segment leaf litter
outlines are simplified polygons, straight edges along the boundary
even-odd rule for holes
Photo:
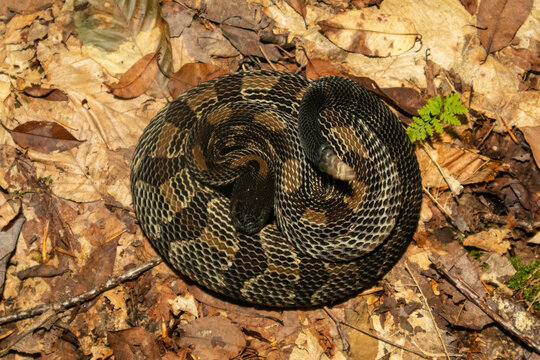
[[[400,263],[376,287],[329,309],[272,311],[240,306],[211,296],[162,264],[68,309],[44,310],[41,315],[1,324],[0,345],[10,359],[22,354],[46,358],[121,358],[162,359],[183,358],[354,359],[421,358],[522,359],[537,351],[540,291],[534,267],[539,258],[540,211],[539,88],[539,1],[378,1],[182,1],[91,1],[15,2],[0,13],[0,122],[0,233],[4,238],[2,311],[4,315],[72,299],[134,269],[156,255],[135,222],[129,189],[129,168],[132,151],[145,125],[162,106],[189,88],[217,76],[240,70],[273,68],[303,73],[311,78],[332,75],[346,76],[375,92],[394,107],[401,121],[406,125],[430,99],[455,93],[470,113],[458,116],[462,125],[445,128],[417,147],[425,194],[417,234]],[[511,264],[518,263],[529,272],[520,272]],[[468,298],[466,288],[481,300]]]

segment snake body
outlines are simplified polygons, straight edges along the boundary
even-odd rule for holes
[[[145,129],[135,150],[132,164],[131,185],[134,208],[143,231],[162,257],[178,271],[213,291],[245,302],[267,306],[286,307],[316,306],[342,300],[375,283],[398,261],[409,243],[417,225],[421,200],[420,173],[412,145],[394,114],[376,96],[350,80],[338,77],[326,77],[313,81],[298,75],[275,71],[258,71],[231,74],[198,85],[164,107]]]

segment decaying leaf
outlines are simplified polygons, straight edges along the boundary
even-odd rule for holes
[[[181,327],[183,335],[180,339],[180,345],[192,347],[194,355],[201,359],[228,360],[238,355],[246,345],[246,340],[242,331],[227,318],[223,317],[203,317]]]
[[[413,23],[408,19],[394,15],[384,13],[375,7],[371,7],[360,10],[353,10],[338,14],[326,20],[318,22],[324,35],[331,41],[339,47],[347,51],[360,53],[369,56],[384,57],[400,55],[413,47],[419,35]]]
[[[80,145],[83,141],[78,140],[68,131],[62,126],[55,122],[45,121],[30,121],[20,125],[10,131],[14,141],[20,146],[24,148],[29,148],[42,153],[50,153],[54,151],[58,151],[62,152]]]
[[[511,246],[509,241],[504,239],[509,235],[510,231],[507,229],[497,229],[493,228],[486,231],[482,231],[478,233],[471,235],[467,236],[464,240],[463,245],[468,246],[473,246],[480,249],[488,251],[493,251],[500,255],[504,254],[509,250]]]
[[[265,44],[261,42],[258,34],[254,31],[233,26],[227,25],[222,25],[221,28],[223,34],[239,52],[246,56],[251,55],[267,59],[272,62],[278,61],[281,57],[281,55],[274,44]]]
[[[22,227],[26,220],[22,215],[14,221],[5,228],[1,229],[0,236],[0,297],[3,293],[7,266],[9,262],[11,256],[16,247],[18,238],[21,231]]]
[[[75,0],[75,6],[76,12],[74,16],[74,23],[77,28],[79,38],[87,49],[89,55],[112,75],[117,76],[123,74],[145,55],[157,52],[160,69],[166,74],[172,73],[172,55],[169,40],[169,27],[162,17],[160,8],[157,0],[113,0],[109,1],[91,0]],[[167,79],[162,77],[163,82]],[[161,84],[161,79],[157,82]],[[159,89],[155,90],[159,94]]]
[[[158,344],[154,341],[153,336],[144,329],[140,327],[134,327],[129,329],[106,333],[109,346],[113,349],[114,355],[116,359],[140,359],[159,360],[161,358]]]
[[[506,170],[508,166],[498,161],[493,160],[474,151],[451,145],[446,143],[437,145],[436,151],[429,151],[442,169],[446,171],[462,185],[491,181],[498,172]],[[424,186],[441,188],[448,186],[437,167],[427,156],[423,151],[418,151],[417,154],[422,174],[422,182]]]
[[[121,77],[118,83],[106,85],[112,90],[114,95],[124,99],[136,97],[143,94],[150,88],[158,73],[158,66],[157,59],[158,53],[154,52],[144,56],[138,61],[125,73]]]
[[[169,86],[169,90],[174,99],[175,98],[187,90],[204,82],[228,73],[229,72],[213,64],[201,63],[188,63],[170,77]]]
[[[482,0],[478,9],[477,22],[478,35],[481,43],[488,53],[497,51],[509,45],[518,30],[530,13],[534,0]]]

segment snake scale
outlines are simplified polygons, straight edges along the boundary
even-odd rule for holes
[[[274,307],[309,307],[337,302],[353,295],[376,282],[397,262],[410,242],[418,221],[421,201],[421,178],[413,147],[394,114],[373,94],[350,80],[339,77],[324,77],[314,81],[295,74],[275,71],[254,71],[227,75],[198,85],[164,107],[153,119],[144,131],[135,150],[132,164],[131,187],[135,212],[145,234],[159,253],[173,268],[207,288],[243,302]]]

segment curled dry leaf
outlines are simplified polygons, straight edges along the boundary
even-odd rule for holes
[[[414,25],[409,19],[384,13],[375,7],[371,7],[360,10],[354,10],[338,14],[326,20],[321,21],[318,23],[324,35],[337,46],[347,51],[360,53],[369,56],[383,57],[400,55],[413,47],[419,35]]]
[[[61,152],[66,151],[79,145],[83,142],[75,138],[70,132],[60,125],[54,122],[44,121],[30,121],[18,126],[14,129],[9,131],[14,141],[20,146],[24,148],[28,148],[43,153],[50,153],[57,150]]]
[[[179,342],[180,346],[189,346],[193,349],[193,353],[197,358],[202,359],[228,360],[235,357],[243,350],[246,345],[246,340],[244,335],[240,329],[227,318],[223,317],[204,317],[182,326],[182,335]]]
[[[39,98],[43,98],[50,101],[67,101],[68,99],[67,95],[62,91],[58,89],[53,89],[55,88],[48,89],[37,86],[27,87],[22,91],[26,94],[30,96]]]
[[[212,64],[202,63],[189,63],[184,65],[175,73],[169,78],[169,90],[174,99],[175,98],[191,88],[211,79],[227,74],[228,71]]]
[[[478,9],[477,20],[478,36],[482,45],[488,53],[491,53],[500,50],[510,44],[516,33],[531,12],[533,0],[482,0]]]
[[[141,95],[149,89],[154,81],[158,73],[157,52],[153,52],[146,55],[140,59],[125,73],[121,77],[118,83],[112,84],[106,84],[112,91],[114,95],[124,99],[133,98]]]

